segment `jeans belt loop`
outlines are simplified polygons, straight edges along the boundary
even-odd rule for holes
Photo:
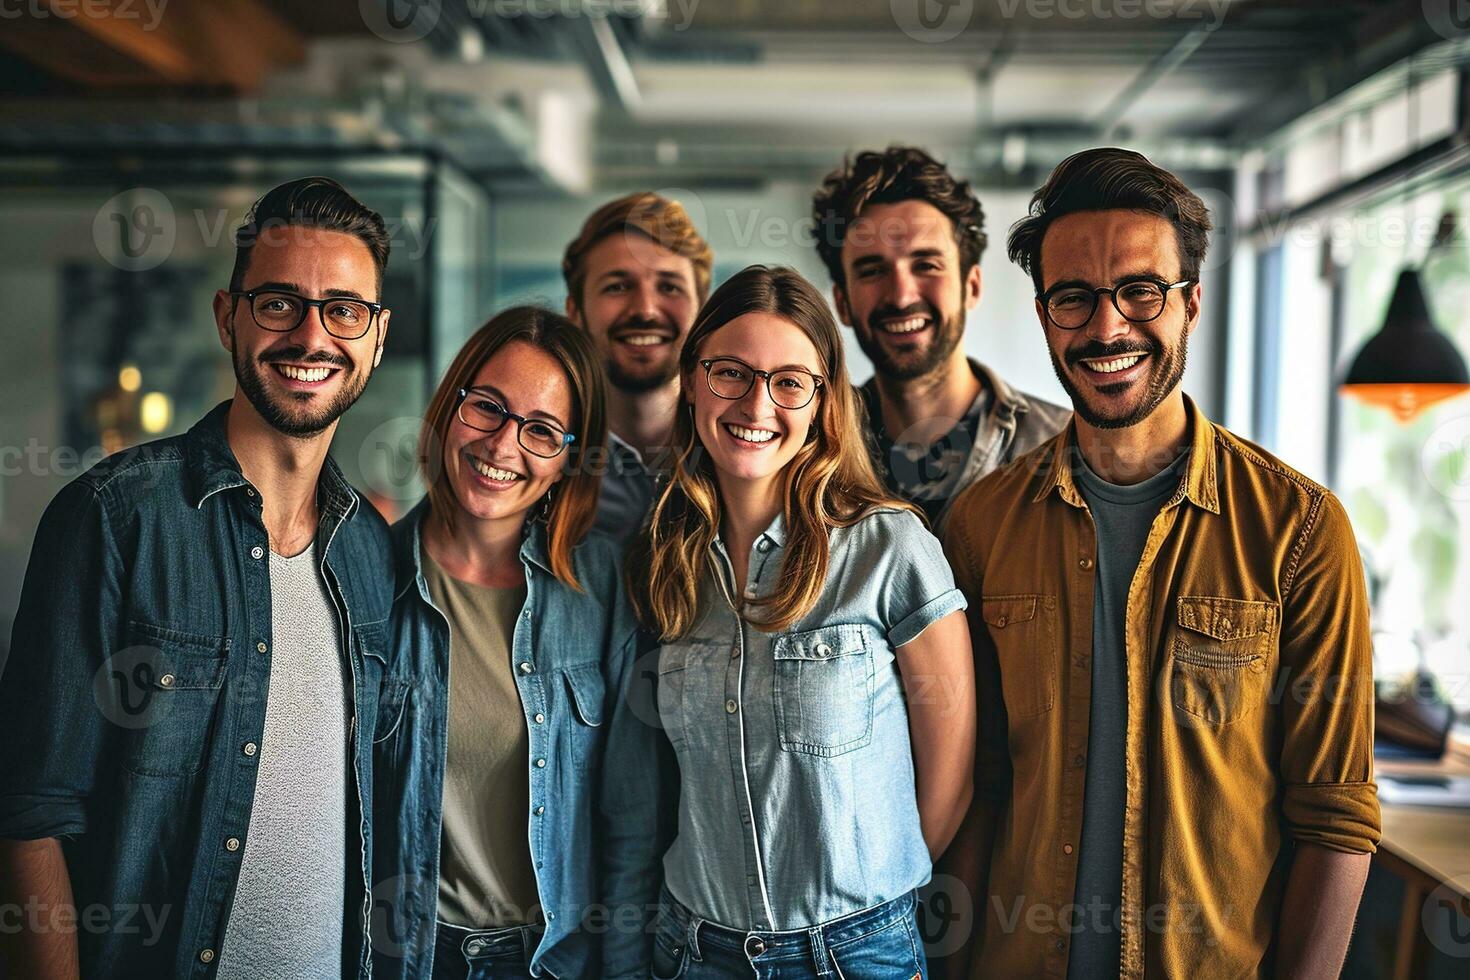
[[[809,942],[818,980],[824,980],[831,975],[829,968],[830,962],[825,941],[824,930],[822,926],[816,926],[808,929]]]
[[[688,914],[688,921],[686,929],[686,948],[691,959],[696,962],[702,962],[702,957],[698,943],[698,932],[703,920],[691,911]]]

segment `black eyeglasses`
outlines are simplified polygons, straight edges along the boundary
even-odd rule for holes
[[[284,333],[293,331],[303,323],[308,310],[314,307],[318,308],[323,323],[328,333],[340,339],[355,340],[365,335],[383,308],[381,304],[337,297],[313,300],[294,293],[276,290],[230,291],[231,297],[246,299],[256,324],[265,330]]]
[[[554,458],[575,440],[575,436],[553,423],[544,420],[528,418],[511,412],[497,402],[492,395],[475,388],[467,389],[461,388],[458,392],[457,416],[466,426],[489,433],[499,431],[509,419],[517,423],[517,442],[529,452],[543,458]]]
[[[1136,277],[1111,287],[1057,286],[1037,296],[1051,323],[1060,329],[1071,330],[1080,328],[1088,323],[1096,312],[1100,294],[1107,293],[1114,307],[1123,318],[1134,323],[1150,322],[1162,315],[1169,291],[1194,284],[1194,280],[1186,280],[1170,283],[1151,277]]]
[[[781,408],[800,409],[810,403],[816,392],[823,384],[822,378],[802,369],[787,369],[770,372],[758,370],[736,358],[724,357],[699,360],[700,365],[706,370],[708,386],[716,396],[729,400],[740,400],[750,391],[758,377],[764,379],[770,399]]]

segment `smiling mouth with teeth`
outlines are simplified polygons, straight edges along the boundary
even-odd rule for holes
[[[1082,362],[1088,369],[1096,373],[1110,374],[1120,372],[1132,367],[1140,361],[1146,355],[1139,353],[1103,360],[1086,360]]]
[[[296,381],[313,383],[323,381],[337,369],[326,367],[304,368],[293,365],[276,363],[272,366],[286,378]]]
[[[753,429],[728,423],[723,426],[730,434],[740,441],[756,444],[766,443],[775,437],[776,433],[768,430]]]
[[[882,321],[880,325],[883,331],[890,334],[906,334],[916,332],[928,326],[929,322],[927,317],[915,316],[900,320]]]
[[[661,345],[670,343],[672,338],[660,333],[627,333],[616,337],[615,340],[619,343],[637,347],[647,347]]]
[[[470,462],[476,472],[487,479],[499,482],[509,482],[524,479],[523,475],[510,471],[500,469],[474,456],[469,456]]]

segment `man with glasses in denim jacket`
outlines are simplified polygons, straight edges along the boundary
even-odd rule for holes
[[[391,555],[385,523],[352,489],[327,454],[338,419],[357,400],[381,357],[390,314],[379,302],[390,242],[382,219],[329,178],[306,178],[279,186],[259,200],[236,235],[236,262],[229,288],[214,295],[216,327],[237,375],[235,393],[185,433],[115,454],[64,488],[48,508],[38,529],[0,690],[0,713],[11,731],[0,764],[0,906],[28,910],[20,931],[7,930],[4,960],[20,976],[356,976],[367,966],[372,736],[392,721],[401,698],[385,690],[384,624],[391,600]]]

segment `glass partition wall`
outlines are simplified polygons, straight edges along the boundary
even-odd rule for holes
[[[233,372],[212,320],[214,290],[226,287],[234,261],[233,234],[253,200],[283,180],[311,174],[329,174],[385,217],[392,242],[382,301],[393,310],[383,361],[359,403],[343,418],[332,452],[348,476],[390,520],[410,507],[422,492],[413,461],[418,424],[439,370],[485,315],[492,295],[488,198],[483,189],[440,160],[421,154],[312,154],[250,151],[178,154],[151,148],[134,153],[40,154],[0,159],[0,314],[7,345],[0,353],[0,664],[5,650],[36,523],[53,494],[105,454],[139,442],[183,431],[233,389]]]

